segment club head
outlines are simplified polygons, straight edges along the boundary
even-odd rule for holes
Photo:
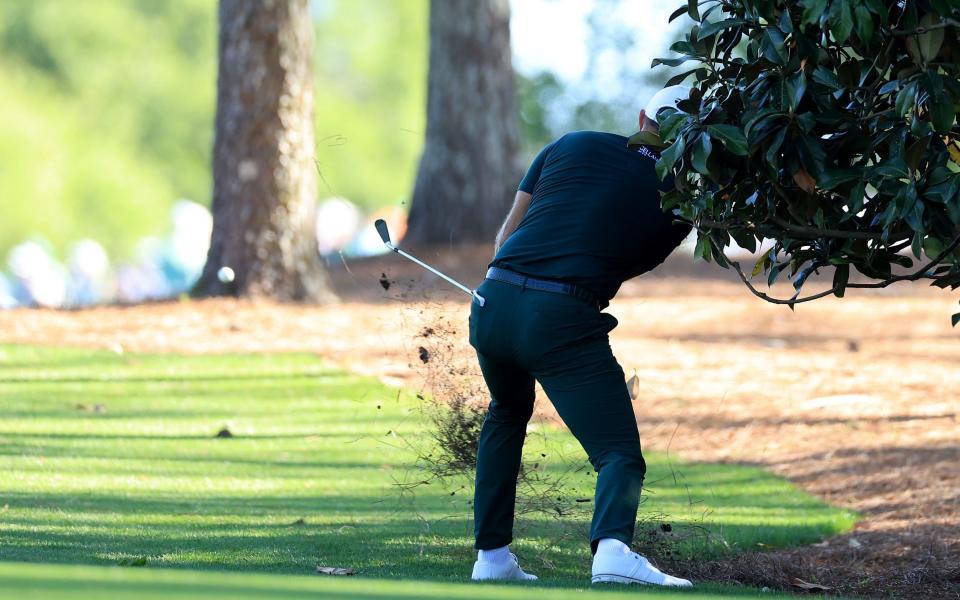
[[[391,241],[389,231],[386,223],[383,219],[379,219],[375,221],[375,227],[384,244],[391,246]]]

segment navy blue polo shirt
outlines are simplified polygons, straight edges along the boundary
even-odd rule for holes
[[[533,195],[528,210],[515,231],[500,248],[491,265],[511,270],[528,276],[576,284],[590,290],[601,300],[610,301],[624,281],[648,271],[662,263],[690,232],[690,225],[673,223],[673,215],[660,209],[660,192],[672,189],[672,178],[663,183],[657,178],[654,166],[658,156],[653,150],[642,146],[640,151],[628,148],[626,137],[610,133],[584,131],[566,134],[546,147],[537,155],[518,189]]]

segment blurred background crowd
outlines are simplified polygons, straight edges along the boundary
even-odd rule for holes
[[[0,309],[18,306],[77,307],[109,302],[133,303],[188,293],[203,268],[210,239],[211,159],[216,99],[217,7],[215,0],[159,0],[148,2],[117,0],[14,0],[0,5],[0,175]],[[428,0],[316,0],[311,4],[315,25],[315,95],[316,161],[320,176],[317,218],[318,253],[331,261],[381,252],[383,247],[368,224],[385,217],[399,237],[403,230],[425,131],[428,34]],[[529,158],[548,141],[569,130],[594,129],[632,133],[638,105],[671,74],[649,72],[651,58],[664,55],[680,31],[662,27],[671,9],[628,0],[512,0],[511,30],[523,152]]]

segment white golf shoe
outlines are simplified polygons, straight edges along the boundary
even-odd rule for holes
[[[495,580],[524,580],[531,581],[539,579],[535,575],[526,573],[520,568],[517,557],[510,552],[508,560],[495,563],[479,560],[476,561],[473,568],[472,579],[476,581]]]
[[[598,552],[594,556],[592,571],[592,583],[642,584],[676,587],[689,587],[693,584],[688,580],[671,576],[662,572],[652,565],[645,557],[633,552]]]

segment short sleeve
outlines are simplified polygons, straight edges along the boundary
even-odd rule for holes
[[[549,144],[540,151],[531,164],[526,174],[518,186],[518,190],[528,193],[532,195],[535,187],[539,180],[546,157],[553,145]]]

